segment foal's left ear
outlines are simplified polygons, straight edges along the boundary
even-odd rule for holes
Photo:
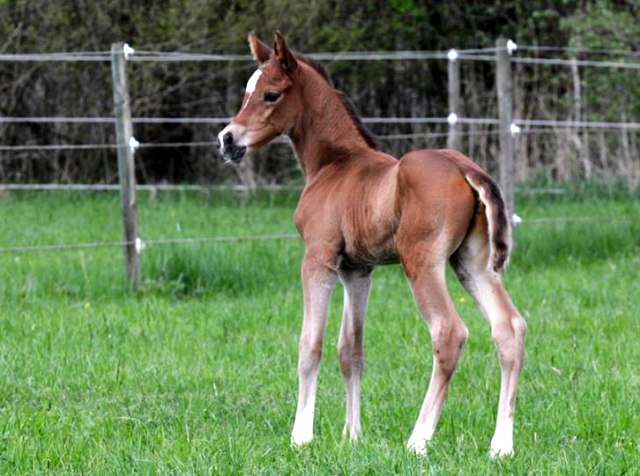
[[[276,31],[274,41],[274,51],[275,55],[285,72],[290,76],[294,74],[298,67],[298,63],[293,53],[289,50],[283,37],[280,31]]]

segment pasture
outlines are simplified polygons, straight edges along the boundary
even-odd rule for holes
[[[513,459],[493,461],[487,457],[497,407],[499,368],[487,324],[451,273],[448,287],[470,335],[427,458],[413,455],[404,449],[426,389],[432,364],[429,337],[398,265],[376,269],[365,334],[366,368],[362,386],[363,442],[355,447],[340,441],[344,415],[344,389],[335,351],[342,300],[340,285],[333,296],[318,391],[315,440],[301,451],[290,447],[289,438],[295,412],[297,344],[303,307],[298,271],[303,249],[300,240],[150,246],[142,254],[143,287],[137,296],[126,292],[121,248],[0,254],[0,474],[390,474],[634,474],[640,471],[640,344],[640,196],[593,187],[550,197],[520,195],[518,211],[525,221],[516,231],[516,249],[504,282],[529,325],[525,366],[519,387]],[[291,221],[295,195],[262,195],[248,200],[222,194],[185,194],[139,195],[139,221],[142,238],[250,235],[295,232]],[[119,198],[115,195],[64,193],[12,193],[0,197],[0,247],[120,240]],[[600,217],[594,220],[527,222],[551,217]]]

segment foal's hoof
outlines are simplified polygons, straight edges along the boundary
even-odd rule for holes
[[[426,455],[427,440],[423,438],[417,439],[419,438],[410,438],[407,445],[408,450],[413,452],[417,455],[422,456]]]
[[[513,440],[501,440],[494,437],[491,443],[490,456],[493,459],[512,457],[514,453],[513,448]]]
[[[291,436],[291,444],[297,448],[301,448],[307,445],[311,442],[313,438],[313,434],[311,432],[303,431],[297,431],[294,429]]]
[[[342,439],[343,443],[350,442],[348,443],[354,444],[358,443],[359,439],[360,439],[360,435],[359,431],[356,431],[350,432],[347,426],[345,425],[343,429],[342,435]]]

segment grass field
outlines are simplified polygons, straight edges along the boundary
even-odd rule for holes
[[[521,200],[518,208],[525,221],[517,230],[517,247],[505,282],[528,324],[527,359],[521,382],[516,418],[515,458],[492,462],[488,456],[498,398],[499,369],[487,326],[467,294],[450,275],[450,292],[471,334],[427,457],[417,457],[404,450],[427,386],[431,364],[429,335],[416,310],[400,268],[394,266],[376,269],[366,329],[367,364],[362,394],[364,440],[357,447],[342,443],[344,392],[335,350],[343,292],[337,288],[332,304],[317,402],[315,441],[301,451],[289,447],[289,436],[295,411],[297,342],[302,310],[299,274],[302,245],[296,240],[149,247],[143,254],[144,287],[137,296],[126,293],[121,248],[0,255],[0,474],[422,474],[639,474],[640,465],[640,199],[636,196],[581,190],[558,197]],[[244,201],[228,197],[172,194],[138,200],[143,239],[292,232],[293,197],[267,197]],[[22,194],[0,196],[0,246],[120,240],[118,197],[109,195]],[[527,219],[560,216],[604,217],[594,221],[535,223]]]

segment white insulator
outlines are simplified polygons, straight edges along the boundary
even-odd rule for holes
[[[509,39],[506,46],[509,54],[512,54],[513,52],[513,51],[517,50],[517,44],[511,40]]]
[[[521,130],[519,126],[514,123],[512,123],[510,127],[510,132],[512,136],[513,136],[517,135],[520,131]]]
[[[139,147],[140,143],[133,137],[131,137],[129,141],[129,146],[132,154],[134,154],[137,148]]]
[[[137,254],[141,254],[141,252],[145,249],[146,245],[142,239],[138,237],[135,240],[135,249]]]
[[[451,125],[453,125],[457,123],[458,119],[457,114],[453,113],[450,113],[447,118],[448,123]]]
[[[449,61],[455,61],[458,57],[458,52],[454,49],[450,49],[447,54]]]
[[[132,56],[135,52],[134,48],[133,48],[126,43],[123,46],[123,53],[126,61],[127,60],[128,60],[130,56]]]

